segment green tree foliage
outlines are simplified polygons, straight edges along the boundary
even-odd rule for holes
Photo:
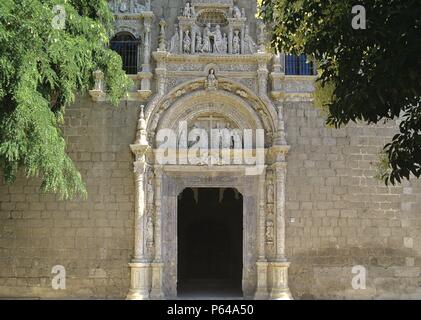
[[[421,108],[420,104],[421,90],[421,0],[367,0],[363,1],[341,0],[260,0],[262,18],[272,25],[272,46],[282,51],[297,54],[305,53],[319,62],[318,101],[323,109],[328,110],[328,124],[340,127],[352,121],[364,121],[370,124],[400,118],[399,132],[385,148],[389,169],[384,176],[385,182],[398,183],[404,178],[409,179],[411,173],[418,178],[421,174]],[[352,8],[357,5],[363,5],[366,10],[366,29],[355,30],[352,25],[352,21],[357,15],[352,13]]]
[[[112,103],[117,104],[131,83],[122,70],[121,58],[107,47],[112,28],[112,16],[106,0],[0,0],[0,167],[7,182],[13,182],[19,170],[23,169],[27,177],[39,176],[42,180],[42,189],[46,192],[58,193],[64,198],[71,198],[78,194],[86,195],[86,189],[80,174],[66,152],[66,144],[61,131],[66,106],[74,102],[76,94],[82,93],[91,87],[93,82],[92,72],[98,69],[104,71],[108,86],[107,93]],[[55,5],[61,5],[65,8],[64,29],[57,28],[60,12],[52,10]]]

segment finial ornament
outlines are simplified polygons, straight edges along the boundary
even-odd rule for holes
[[[147,138],[146,122],[145,118],[144,109],[144,105],[141,105],[141,109],[139,119],[138,126],[137,139],[137,144],[144,145],[148,145]]]
[[[159,44],[159,51],[166,51],[166,36],[165,29],[167,24],[166,23],[164,19],[161,19],[159,24],[160,26]]]

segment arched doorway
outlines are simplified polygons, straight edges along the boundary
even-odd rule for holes
[[[192,295],[202,297],[207,295],[215,297],[242,297],[243,241],[243,196],[234,189],[206,188],[199,188],[195,189],[187,188],[178,196],[178,221],[177,225],[178,231],[178,254],[177,258],[178,266],[177,293],[182,297]]]

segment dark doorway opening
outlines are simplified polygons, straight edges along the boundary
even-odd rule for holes
[[[233,189],[205,188],[194,189],[187,188],[179,195],[178,202],[178,276],[177,291],[179,296],[197,295],[210,296],[241,297],[242,292],[243,242],[243,199],[240,193]]]

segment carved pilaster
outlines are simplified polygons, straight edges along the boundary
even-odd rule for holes
[[[162,230],[161,226],[162,222],[161,206],[162,188],[162,168],[156,168],[155,171],[155,233],[154,231],[155,239],[154,241],[155,245],[155,257],[154,261],[152,265],[152,285],[151,298],[156,299],[162,299],[164,298],[162,278],[163,269],[162,254]]]
[[[144,58],[143,69],[141,69],[145,72],[150,72],[150,67],[151,47],[151,29],[152,17],[145,17],[144,22]]]
[[[267,68],[267,63],[266,61],[267,55],[263,54],[259,57],[259,60],[258,65],[259,63],[258,75],[259,95],[262,96],[267,96],[267,92],[268,92],[267,88],[268,80],[268,76],[269,72]]]
[[[286,163],[276,163],[274,169],[275,167],[276,192],[276,229],[277,233],[276,246],[276,259],[279,261],[285,261],[285,200],[286,202],[285,196],[286,174]]]
[[[259,180],[259,203],[258,226],[259,229],[258,234],[258,261],[266,261],[265,248],[265,226],[266,192],[265,188],[266,176],[266,169],[264,172],[260,175]]]
[[[157,63],[157,67],[156,67],[155,71],[157,86],[157,93],[160,97],[161,96],[165,95],[165,88],[167,76],[167,73],[166,58],[168,54],[167,52],[154,52],[153,55],[154,58]]]
[[[258,229],[257,237],[258,245],[258,260],[256,264],[257,270],[257,287],[255,295],[255,299],[266,299],[268,295],[267,280],[268,282],[267,276],[268,264],[266,259],[265,244],[265,224],[266,216],[265,218],[266,200],[266,190],[265,186],[266,176],[266,169],[260,176],[259,179],[259,206],[258,223],[257,221]]]

